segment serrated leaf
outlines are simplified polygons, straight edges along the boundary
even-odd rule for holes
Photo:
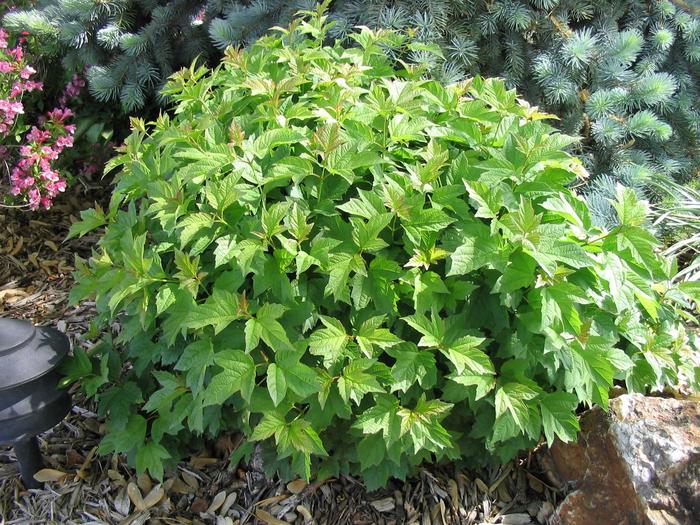
[[[185,349],[181,357],[175,365],[175,370],[186,371],[186,384],[195,395],[202,389],[205,375],[208,367],[214,363],[214,352],[212,342],[209,338],[203,338],[189,344]]]
[[[382,433],[388,443],[391,444],[399,438],[401,425],[401,421],[398,416],[398,411],[400,407],[398,399],[392,395],[379,395],[375,397],[375,404],[371,407],[367,409],[358,416],[353,426],[362,430],[364,434],[369,434]]]
[[[297,419],[282,428],[276,437],[279,450],[283,457],[290,454],[294,451],[310,454],[324,456],[328,455],[324,448],[321,440],[316,432],[311,426],[309,422],[303,419]]]
[[[380,385],[375,376],[367,370],[375,363],[369,359],[356,359],[348,364],[343,370],[341,376],[338,380],[338,388],[341,396],[347,404],[351,399],[358,405],[366,394],[374,392],[382,393],[386,391]]]
[[[475,386],[476,390],[475,399],[477,400],[486,396],[496,385],[496,378],[492,375],[487,375],[473,374],[466,372],[459,374],[454,374],[448,377],[450,380],[461,385],[468,386]]]
[[[181,228],[180,235],[180,248],[184,249],[196,236],[200,236],[205,234],[209,228],[215,224],[215,219],[212,215],[202,212],[197,213],[192,213],[188,215],[178,223],[178,228]]]
[[[518,428],[525,432],[529,421],[529,411],[528,406],[530,402],[538,397],[538,393],[532,389],[525,385],[517,383],[507,383],[496,390],[495,400],[496,416],[498,418],[506,414],[509,416]]]
[[[107,223],[107,219],[101,207],[97,206],[95,207],[97,208],[80,211],[80,216],[81,220],[71,225],[66,239],[71,239],[77,236],[81,237],[90,232],[106,224]]]
[[[283,370],[274,363],[272,363],[268,366],[267,375],[267,387],[274,405],[277,406],[284,400],[287,392],[287,385],[285,376]]]
[[[388,329],[379,327],[385,322],[385,316],[375,316],[362,323],[357,332],[355,338],[362,352],[369,358],[374,357],[374,346],[384,349],[391,348],[402,340],[391,333]]]
[[[253,430],[250,436],[250,441],[259,441],[267,439],[279,433],[283,429],[286,424],[286,422],[284,418],[275,413],[266,413],[258,424]]]
[[[186,316],[184,324],[187,327],[193,329],[200,329],[206,326],[213,326],[215,334],[217,334],[227,327],[233,321],[241,318],[240,304],[238,295],[221,289],[215,289],[213,293],[204,304],[198,305]]]
[[[169,308],[176,300],[176,296],[173,285],[166,285],[159,289],[156,295],[156,314],[159,315]]]
[[[616,200],[610,202],[616,211],[621,224],[627,226],[640,226],[644,224],[648,213],[648,204],[644,201],[640,201],[633,189],[618,184],[616,190]]]
[[[448,262],[447,275],[465,275],[490,264],[500,265],[499,247],[496,236],[491,236],[488,227],[479,223],[471,222],[469,223],[460,223],[455,231],[450,231],[449,235],[445,237],[445,243],[444,248],[452,254],[447,258]]]
[[[321,316],[320,318],[325,328],[314,331],[309,338],[310,353],[323,357],[324,361],[324,365],[328,368],[342,357],[343,357],[349,338],[341,322],[333,318]]]
[[[145,445],[138,448],[136,455],[136,466],[137,472],[143,473],[148,471],[151,476],[158,481],[162,483],[164,471],[163,466],[163,461],[168,459],[172,456],[163,446],[158,443],[153,442],[149,442]]]
[[[216,240],[217,246],[214,251],[215,261],[215,267],[217,268],[228,263],[235,258],[236,254],[235,249],[237,245],[236,240],[234,235],[227,235]]]
[[[551,447],[556,436],[564,442],[575,441],[580,428],[575,412],[578,402],[575,395],[565,392],[544,393],[539,399],[544,433],[548,444]]]
[[[269,348],[276,352],[293,348],[284,328],[278,320],[284,313],[286,308],[281,305],[273,303],[266,303],[260,307],[254,318],[250,318],[246,323],[244,331],[245,332],[246,352],[250,352],[258,346],[260,340],[262,339]]]
[[[522,288],[527,288],[532,285],[535,280],[535,276],[536,262],[532,257],[522,252],[517,252],[511,258],[510,262],[501,276],[498,280],[494,290],[503,293],[509,293]]]
[[[416,382],[424,389],[428,389],[435,385],[437,378],[437,371],[435,358],[432,351],[418,349],[414,344],[404,342],[391,349],[390,354],[396,361],[391,369],[391,373],[393,380],[391,391],[399,390],[405,392]]]
[[[276,365],[283,371],[288,388],[302,398],[306,398],[318,392],[321,387],[318,376],[314,370],[309,366],[299,362],[300,355],[293,351],[282,351],[277,353],[276,358]]]
[[[224,350],[215,354],[214,360],[223,370],[212,377],[203,394],[204,406],[220,405],[239,391],[245,400],[249,401],[255,384],[255,363],[250,356],[239,350]]]
[[[385,456],[386,445],[380,434],[370,434],[359,441],[357,448],[360,465],[361,470],[365,470],[370,467],[381,464],[381,463]]]
[[[273,149],[281,145],[294,144],[301,141],[306,137],[297,131],[285,128],[278,128],[265,131],[255,140],[252,146],[252,150],[257,157],[263,157],[269,153]]]
[[[440,351],[445,354],[455,367],[457,374],[461,374],[466,370],[474,374],[487,375],[491,375],[495,374],[494,368],[490,358],[482,351],[478,347],[487,339],[473,336],[464,336],[446,346],[441,345]]]
[[[429,451],[438,452],[443,449],[452,447],[452,439],[449,433],[440,423],[453,406],[438,400],[427,400],[422,396],[414,409],[400,408],[397,414],[401,420],[401,435],[408,435],[411,439],[415,454],[424,449]]]

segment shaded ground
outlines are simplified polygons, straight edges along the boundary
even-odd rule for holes
[[[525,459],[494,470],[469,471],[451,466],[430,466],[406,483],[393,483],[384,490],[368,493],[359,481],[349,477],[308,485],[300,480],[287,484],[267,478],[253,465],[231,469],[226,458],[240,442],[237,436],[223,436],[216,443],[180,464],[175,472],[169,472],[161,486],[146,476],[137,477],[122,456],[98,456],[95,450],[103,431],[102,421],[79,396],[72,412],[59,426],[39,438],[48,468],[41,473],[47,482],[43,490],[25,490],[17,474],[14,455],[9,447],[0,447],[0,525],[45,523],[138,525],[143,524],[206,524],[227,525],[251,523],[340,524],[446,524],[499,523],[520,524],[545,522],[562,494],[549,483],[537,460]],[[89,197],[66,197],[48,212],[30,213],[0,207],[0,316],[29,319],[36,324],[55,326],[70,336],[73,344],[90,345],[78,338],[86,331],[92,311],[90,302],[72,308],[68,303],[74,254],[87,258],[97,238],[93,235],[63,243],[71,222],[76,221],[80,210],[93,204]]]

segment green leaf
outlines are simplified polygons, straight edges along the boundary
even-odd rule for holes
[[[251,318],[246,322],[245,329],[246,352],[250,352],[258,346],[261,338],[269,348],[276,352],[293,348],[284,328],[278,320],[283,315],[286,310],[284,306],[272,303],[266,303],[260,307],[254,318]]]
[[[427,209],[420,209],[412,213],[410,221],[406,221],[404,225],[406,233],[414,244],[420,245],[422,240],[427,237],[424,234],[440,232],[456,221],[450,217],[443,211],[435,208],[429,208]]]
[[[532,257],[522,252],[516,252],[511,258],[510,262],[501,276],[498,280],[494,290],[502,293],[510,293],[522,288],[527,288],[531,286],[535,280],[535,276],[536,262]]]
[[[330,257],[330,270],[328,283],[324,291],[324,295],[333,295],[334,300],[349,302],[349,295],[347,287],[348,280],[351,272],[355,267],[354,255],[343,253],[338,254],[332,254]]]
[[[529,408],[529,402],[537,398],[539,394],[524,384],[512,383],[507,383],[496,390],[495,401],[496,417],[498,418],[505,415],[509,416],[517,427],[524,432],[526,432],[530,417]]]
[[[383,394],[375,397],[375,405],[367,409],[358,416],[353,426],[361,430],[365,434],[371,434],[382,433],[389,445],[399,439],[401,427],[401,421],[397,414],[400,407],[398,399],[392,395]]]
[[[400,434],[410,436],[416,454],[423,449],[438,453],[442,449],[453,447],[452,439],[448,431],[439,423],[450,411],[453,405],[437,400],[427,400],[422,396],[418,401],[415,409],[400,408],[398,415],[401,420]]]
[[[393,218],[393,214],[390,213],[374,214],[366,223],[360,219],[356,218],[350,219],[353,226],[352,235],[353,240],[360,252],[367,251],[365,252],[373,253],[387,246],[386,242],[379,238],[379,234],[387,227]]]
[[[234,235],[227,235],[216,240],[217,247],[214,251],[215,261],[215,267],[217,268],[227,264],[235,258],[236,254],[235,249],[237,245],[236,239]]]
[[[424,336],[419,341],[417,346],[428,347],[441,347],[445,334],[445,328],[444,323],[435,315],[432,320],[419,313],[407,316],[401,319]]]
[[[128,419],[124,427],[120,429],[112,427],[108,429],[109,433],[105,437],[100,444],[98,450],[102,453],[109,453],[111,452],[124,453],[130,452],[143,446],[145,441],[147,426],[146,420],[141,416],[137,414],[131,414]]]
[[[320,320],[326,328],[319,329],[312,333],[309,339],[310,352],[314,355],[322,356],[324,360],[324,365],[328,368],[334,363],[344,356],[344,351],[349,340],[344,327],[340,321],[330,317],[321,316]]]
[[[263,132],[254,142],[252,146],[252,151],[257,157],[261,158],[270,153],[272,149],[282,145],[294,144],[304,140],[304,135],[294,130],[283,128],[278,129],[273,129]]]
[[[496,386],[496,378],[492,375],[473,374],[468,372],[465,372],[461,374],[454,374],[449,376],[450,380],[460,385],[467,386],[476,386],[475,397],[476,400],[483,398]]]
[[[286,422],[284,418],[275,413],[266,413],[258,424],[254,429],[250,436],[250,441],[259,441],[267,439],[274,435],[278,435],[286,425]]]
[[[575,395],[565,392],[555,392],[541,395],[539,399],[542,416],[542,420],[543,428],[548,445],[551,447],[554,441],[555,436],[565,442],[575,441],[579,430],[579,424],[575,412],[578,402]]]
[[[324,456],[328,455],[321,440],[316,432],[311,426],[309,422],[303,419],[297,419],[281,428],[277,437],[278,449],[283,457],[290,454],[294,451],[310,454]]]
[[[648,207],[645,201],[639,201],[635,192],[633,189],[618,184],[616,190],[616,200],[610,202],[616,211],[621,224],[627,226],[641,226],[645,223],[648,212]]]
[[[173,285],[167,285],[160,288],[157,293],[156,298],[156,314],[159,315],[168,309],[176,300],[176,294]]]
[[[223,370],[212,377],[203,394],[204,406],[221,405],[237,392],[241,393],[243,399],[250,401],[255,382],[255,363],[250,356],[239,350],[223,350],[215,354],[214,360]]]
[[[107,224],[107,219],[101,207],[97,206],[95,207],[97,208],[80,211],[80,216],[81,220],[71,225],[67,236],[67,240],[76,237],[76,236],[81,237],[87,233]]]
[[[178,223],[178,228],[181,228],[180,237],[180,248],[183,249],[197,236],[204,236],[209,234],[209,228],[215,225],[215,217],[207,213],[199,212],[201,213],[193,213],[188,215]]]
[[[318,392],[321,387],[317,374],[311,367],[299,362],[300,356],[298,353],[290,351],[282,351],[277,353],[276,358],[276,364],[281,369],[284,374],[288,388],[303,399],[308,397]]]
[[[273,402],[275,406],[278,406],[285,398],[287,391],[287,385],[284,373],[275,363],[271,363],[268,367],[267,374],[267,387]]]
[[[581,332],[581,319],[577,304],[589,304],[591,300],[582,289],[575,285],[566,282],[562,282],[549,286],[541,287],[542,307],[542,327],[551,327],[562,326],[567,330],[572,331],[577,334]]]
[[[488,265],[501,266],[501,262],[499,245],[496,237],[490,234],[488,227],[480,223],[474,222],[464,222],[458,224],[456,230],[452,230],[446,235],[444,248],[452,254],[448,258],[447,276],[458,275],[465,275]]]
[[[379,327],[385,322],[385,316],[375,316],[363,322],[357,331],[355,338],[361,350],[366,356],[370,358],[374,356],[374,346],[383,349],[391,348],[402,340],[393,334],[388,329]]]
[[[148,471],[151,476],[158,481],[162,483],[164,471],[163,466],[163,461],[172,457],[168,451],[160,444],[153,442],[149,442],[139,448],[136,454],[136,466],[137,472],[142,473]]]
[[[223,330],[232,322],[241,318],[240,304],[238,295],[221,289],[215,289],[212,295],[208,298],[206,302],[195,307],[185,318],[184,326],[193,329],[200,329],[206,326],[213,326],[215,334],[219,333]]]
[[[576,391],[581,402],[595,402],[607,410],[609,391],[612,387],[615,374],[615,370],[606,352],[601,352],[594,345],[590,348],[583,348],[579,345],[573,345],[572,362],[565,375],[565,384],[568,391]]]
[[[397,390],[405,392],[416,382],[424,389],[432,388],[437,383],[437,371],[435,358],[432,351],[422,350],[418,349],[413,343],[404,342],[390,349],[389,354],[397,360],[391,368],[391,373],[393,380],[391,391],[397,391]]]
[[[375,362],[369,359],[356,359],[351,362],[344,368],[341,376],[338,380],[338,388],[341,396],[347,404],[351,399],[358,405],[366,394],[374,392],[384,393],[385,391],[372,373],[368,371]]]
[[[474,374],[487,375],[491,375],[495,374],[494,368],[492,363],[488,356],[478,348],[487,339],[473,336],[463,336],[447,346],[448,347],[441,346],[440,351],[446,355],[450,361],[455,367],[457,374],[461,374],[466,370]]]
[[[386,454],[385,452],[386,446],[384,441],[379,434],[370,434],[358,442],[357,449],[361,470],[365,470],[373,466],[380,465],[384,459]]]
[[[207,368],[214,363],[214,352],[212,342],[209,338],[203,338],[188,345],[185,349],[182,355],[176,364],[174,369],[186,372],[186,384],[195,395],[202,389]]]

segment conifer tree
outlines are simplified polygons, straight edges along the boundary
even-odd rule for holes
[[[66,69],[79,71],[85,69],[90,91],[97,100],[104,102],[119,102],[125,111],[130,112],[143,108],[154,96],[172,73],[202,54],[207,58],[211,55],[211,46],[201,20],[202,2],[191,0],[148,0],[136,2],[125,0],[113,0],[96,2],[92,0],[63,0],[56,2],[44,2],[38,9],[8,13],[3,22],[10,28],[29,32],[39,38],[47,51],[60,55]]]
[[[700,133],[700,17],[679,2],[653,0],[333,0],[331,8],[334,25],[331,37],[346,37],[359,25],[406,30],[415,46],[386,50],[398,59],[423,65],[442,81],[451,82],[477,74],[502,77],[532,103],[559,115],[562,131],[582,136],[576,153],[584,158],[591,176],[585,190],[598,222],[607,226],[616,217],[608,201],[619,181],[652,198],[646,176],[653,171],[682,182],[689,179],[700,167],[699,137]],[[197,56],[213,63],[226,46],[246,46],[272,26],[286,24],[298,9],[309,9],[314,0],[188,0],[135,2],[127,0],[61,0],[46,3],[37,10],[12,13],[4,19],[8,26],[40,34],[62,51],[66,67],[81,68],[87,65],[90,90],[99,101],[119,101],[126,111],[140,110],[152,98],[169,74]]]

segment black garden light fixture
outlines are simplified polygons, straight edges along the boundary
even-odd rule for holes
[[[19,462],[21,475],[26,488],[38,488],[41,484],[34,479],[34,474],[44,465],[35,437],[60,422],[71,409],[71,399],[66,390],[57,388],[61,377],[57,369],[68,353],[70,347],[68,338],[57,330],[45,327],[36,327],[26,321],[0,318],[0,443],[12,444]]]

